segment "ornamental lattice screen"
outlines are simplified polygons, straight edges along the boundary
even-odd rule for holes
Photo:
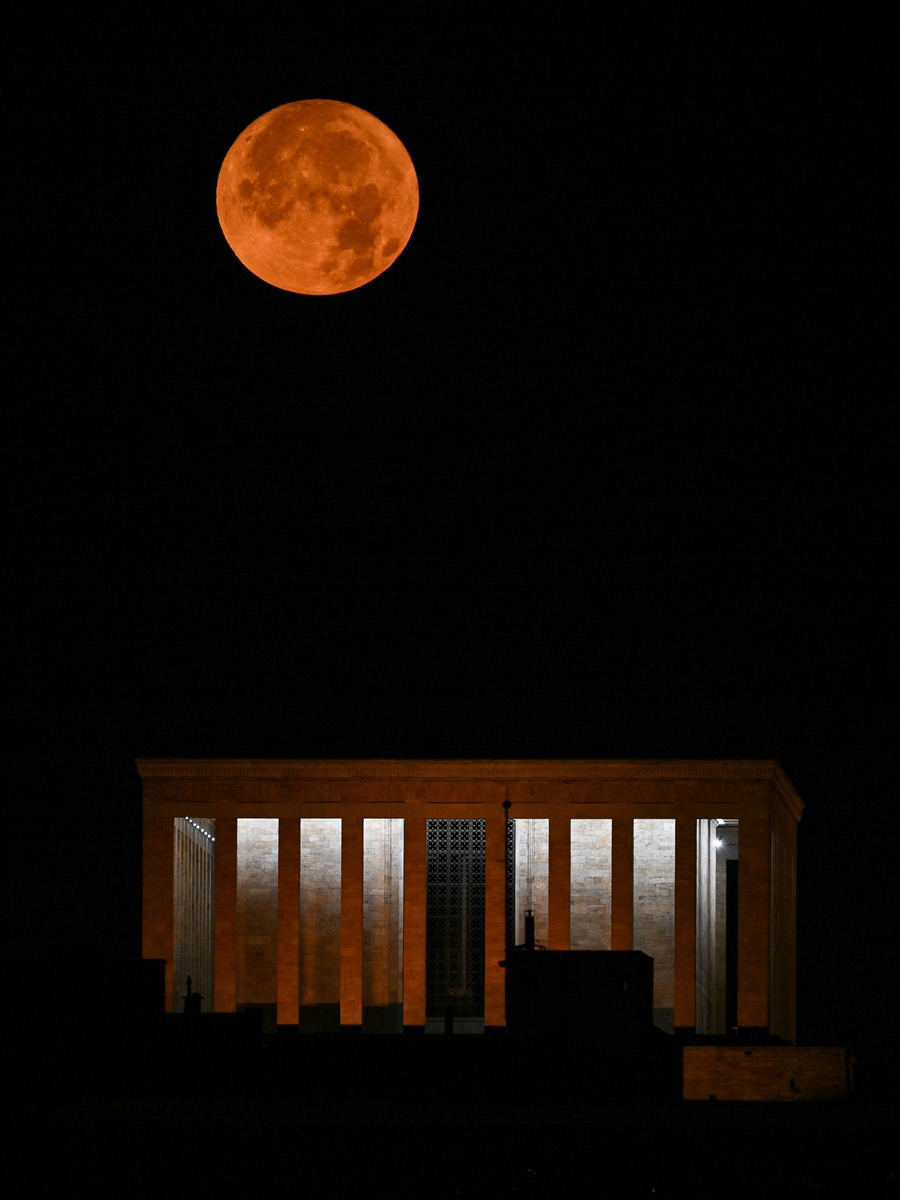
[[[505,936],[506,954],[514,952],[516,941],[515,882],[516,860],[516,827],[515,820],[507,818],[506,823],[506,850],[505,909]]]
[[[440,1017],[451,1002],[455,1014],[462,1017],[482,1017],[484,1012],[485,828],[485,821],[433,819],[426,822],[427,852],[426,993],[427,1016]]]

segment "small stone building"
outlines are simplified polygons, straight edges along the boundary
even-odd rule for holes
[[[438,1031],[450,1006],[457,1031],[492,1032],[505,1028],[503,958],[524,939],[525,913],[534,913],[536,943],[555,950],[641,950],[654,959],[654,1021],[662,1030],[722,1034],[736,1027],[795,1041],[795,937],[796,833],[803,803],[774,761],[140,759],[144,796],[143,955],[167,962],[167,993],[172,1011],[180,1011],[188,974],[209,1012],[261,1007],[280,1025],[307,1030]]]

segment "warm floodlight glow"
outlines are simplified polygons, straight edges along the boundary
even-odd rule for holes
[[[717,848],[719,848],[723,845],[723,841],[721,839],[717,838],[716,837],[715,844]]]
[[[418,181],[408,152],[393,132],[373,115],[353,105],[330,100],[307,100],[285,104],[259,117],[243,131],[227,153],[219,173],[216,195],[218,218],[226,239],[241,262],[254,274],[280,289],[315,296],[354,290],[378,276],[392,264],[409,241],[418,211]]]

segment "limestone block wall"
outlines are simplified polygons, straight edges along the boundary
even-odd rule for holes
[[[695,1015],[697,1033],[712,1034],[715,1019],[716,997],[716,820],[698,819],[697,824],[696,1004]]]
[[[278,819],[243,818],[237,820],[236,963],[236,1004],[275,1004],[277,1000],[278,823]]]
[[[299,949],[300,1007],[326,1005],[339,1006],[341,997],[341,818],[302,818],[300,828],[300,916]]]
[[[721,1101],[823,1101],[840,1099],[848,1093],[848,1070],[845,1049],[840,1047],[795,1047],[685,1046],[683,1053],[683,1099],[708,1101],[712,1096]]]
[[[203,995],[201,1011],[213,1011],[214,979],[214,951],[215,818],[174,818],[174,883],[172,1000],[174,1012],[182,1012],[187,976],[191,976],[193,991]]]
[[[671,1033],[674,1019],[674,947],[675,851],[675,819],[634,819],[633,910],[633,948],[644,952],[654,960],[654,1001],[654,1022]]]
[[[381,1007],[403,1004],[403,849],[404,821],[400,819],[365,818],[363,822],[363,954],[362,977],[363,1007]]]
[[[519,945],[525,942],[525,911],[532,908],[535,915],[535,939],[538,944],[548,946],[549,939],[549,819],[516,819],[515,884],[515,943]]]
[[[727,931],[730,923],[733,928],[737,921],[737,911],[729,913],[727,905],[727,863],[739,861],[739,820],[728,818],[715,821],[716,852],[715,899],[716,929],[715,938],[715,1003],[710,1032],[714,1034],[725,1034],[729,1021],[727,990],[729,966]],[[731,947],[731,955],[737,955],[736,938]],[[736,962],[731,962],[730,967],[732,974],[736,976]],[[730,1016],[733,1024],[738,1017],[735,1012]],[[737,897],[732,895],[732,903],[737,903]],[[732,983],[736,988],[736,977]]]
[[[611,882],[612,862],[612,819],[572,819],[571,824],[570,930],[570,948],[576,950],[611,950],[611,924],[612,902]]]

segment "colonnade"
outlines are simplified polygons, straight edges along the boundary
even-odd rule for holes
[[[215,829],[214,916],[211,933],[215,1011],[229,1012],[246,1003],[276,1004],[278,1025],[304,1027],[304,1013],[327,1008],[343,1031],[363,1028],[365,1009],[392,1009],[391,1028],[424,1029],[426,1022],[427,820],[438,818],[484,821],[484,1023],[486,1032],[505,1028],[505,975],[500,963],[507,954],[507,819],[517,820],[514,912],[517,928],[527,906],[537,911],[538,941],[552,950],[643,949],[655,959],[655,1009],[669,1011],[672,1027],[695,1028],[709,1022],[715,920],[710,919],[710,831],[719,819],[739,828],[740,852],[736,1017],[739,1027],[766,1028],[792,1039],[794,1015],[794,911],[796,824],[802,805],[775,763],[462,763],[144,760],[139,764],[145,783],[144,868],[144,956],[168,961],[170,1001],[175,1004],[176,877],[172,824],[186,815]],[[268,893],[242,867],[242,823],[269,823],[274,829],[272,857]]]

